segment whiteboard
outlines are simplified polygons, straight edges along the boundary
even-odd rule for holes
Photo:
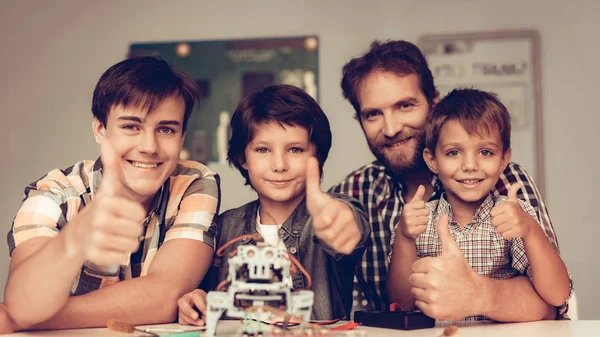
[[[512,161],[524,167],[533,178],[540,191],[544,193],[544,163],[542,130],[540,60],[540,40],[538,32],[533,30],[457,34],[427,35],[420,37],[418,44],[425,56],[433,74],[436,87],[442,98],[455,87],[470,87],[496,93],[511,115],[511,135]]]

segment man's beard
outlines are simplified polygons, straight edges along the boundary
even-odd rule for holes
[[[394,177],[398,177],[423,170],[426,166],[423,158],[424,142],[424,133],[421,131],[415,131],[411,136],[402,135],[398,135],[391,139],[385,139],[385,141],[377,144],[372,144],[369,140],[368,143],[369,147],[379,162],[383,164],[386,168]],[[407,153],[407,149],[399,150],[396,152],[388,147],[386,151],[386,145],[395,143],[402,140],[405,140],[410,137],[414,140],[414,145],[412,153]]]

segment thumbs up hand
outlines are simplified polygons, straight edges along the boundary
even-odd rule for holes
[[[427,257],[419,259],[413,263],[412,269],[413,273],[409,276],[409,281],[412,287],[411,291],[415,298],[415,304],[427,315],[439,320],[458,320],[468,316],[475,315],[479,311],[481,297],[478,292],[480,290],[479,281],[481,277],[475,273],[467,262],[451,234],[448,227],[448,215],[443,213],[438,220],[437,229],[442,251],[438,257]]]
[[[306,184],[306,205],[309,213],[312,217],[312,223],[316,235],[336,251],[347,255],[351,253],[360,241],[362,235],[357,224],[352,211],[349,206],[342,202],[334,199],[329,195],[321,190],[320,183],[320,179],[319,164],[316,158],[312,157],[307,161]]]
[[[423,198],[426,191],[424,185],[419,185],[418,189],[411,201],[405,204],[403,208],[399,225],[401,231],[404,237],[410,241],[414,241],[418,235],[424,233],[427,228],[429,212],[425,205]]]
[[[146,211],[138,201],[132,200],[126,194],[121,175],[120,159],[110,144],[104,138],[101,142],[101,157],[103,164],[103,175],[100,187],[92,202],[88,205],[70,221],[67,227],[71,227],[72,233],[69,247],[74,248],[76,252],[83,255],[88,260],[98,265],[119,264],[127,261],[131,253],[136,251],[139,246],[139,238],[143,231],[143,221],[146,216]]]
[[[492,219],[491,223],[502,236],[507,240],[514,238],[525,238],[531,233],[533,226],[538,226],[533,217],[523,210],[517,197],[518,190],[523,187],[523,183],[518,183],[511,186],[507,193],[508,200],[504,203],[498,205],[493,208],[491,212]]]

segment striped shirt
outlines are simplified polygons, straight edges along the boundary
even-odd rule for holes
[[[391,236],[399,222],[403,206],[405,202],[402,195],[403,187],[402,181],[393,177],[380,162],[374,161],[352,172],[342,181],[330,189],[331,192],[346,194],[362,202],[366,209],[372,229],[371,237],[362,260],[356,271],[354,293],[354,310],[387,310],[389,306],[389,301],[386,289],[388,262],[387,258],[391,251]],[[518,197],[533,207],[543,229],[547,237],[558,252],[558,242],[545,205],[538,190],[533,181],[522,167],[511,162],[501,176],[493,191],[494,196],[506,195],[508,189],[511,185],[519,182],[523,183],[523,188],[519,189]],[[434,191],[429,200],[438,200],[443,190],[442,186],[435,176],[431,179]]]
[[[202,164],[191,161],[180,161],[174,171],[154,197],[150,212],[144,221],[145,233],[139,240],[143,242],[127,263],[120,265],[98,266],[89,261],[85,261],[81,271],[72,284],[71,295],[80,295],[123,280],[146,275],[159,247],[166,241],[183,238],[201,241],[214,248],[215,229],[211,226],[213,217],[218,211],[220,197],[219,176]],[[25,197],[8,234],[9,251],[11,255],[14,249],[23,242],[34,237],[55,237],[75,215],[91,202],[100,185],[102,173],[102,165],[99,159],[95,161],[81,161],[64,170],[55,169],[43,177],[25,188]]]

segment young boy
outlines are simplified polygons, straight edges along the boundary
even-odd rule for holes
[[[66,169],[52,171],[25,189],[26,197],[14,220],[8,239],[11,254],[10,273],[5,293],[6,307],[2,307],[2,316],[9,314],[14,324],[9,330],[30,329],[60,329],[105,326],[107,319],[115,318],[134,324],[167,323],[176,320],[178,298],[196,287],[208,269],[213,253],[215,230],[210,226],[219,204],[218,176],[199,163],[179,160],[187,123],[199,93],[193,80],[174,70],[163,60],[152,56],[125,60],[114,65],[102,75],[94,91],[92,106],[94,136],[101,149],[101,157],[95,161],[81,161]]]
[[[269,245],[282,246],[301,263],[313,280],[314,303],[311,318],[321,320],[348,317],[352,307],[352,287],[356,263],[361,259],[370,230],[366,217],[361,205],[353,199],[341,195],[324,193],[319,186],[322,168],[331,146],[331,132],[327,117],[315,101],[301,89],[287,85],[270,86],[254,93],[242,100],[231,119],[232,137],[229,142],[228,159],[242,174],[258,195],[258,199],[243,206],[223,213],[217,218],[219,247],[237,237],[258,232]],[[196,290],[179,299],[179,320],[180,324],[203,325],[205,321],[193,310],[194,305],[203,314],[206,310],[205,300],[206,294],[201,290]],[[308,286],[306,277],[299,272],[291,276],[294,290]],[[219,281],[226,279],[228,270],[225,263],[220,263],[218,274]]]
[[[436,174],[445,191],[437,201],[423,202],[424,189],[421,185],[413,199],[405,205],[401,218],[396,230],[390,264],[390,275],[397,277],[392,281],[403,299],[400,304],[406,311],[415,307],[415,292],[419,291],[419,276],[413,273],[418,258],[433,257],[445,254],[462,253],[475,272],[481,275],[496,279],[506,279],[521,275],[529,276],[537,292],[549,304],[559,306],[565,303],[571,292],[570,279],[566,268],[560,257],[544,234],[531,205],[517,198],[517,192],[522,186],[516,183],[508,190],[508,198],[491,192],[511,159],[510,136],[510,117],[504,105],[490,93],[471,89],[453,90],[439,103],[429,117],[426,129],[426,147],[423,153],[425,161],[432,172]],[[519,223],[513,214],[519,206],[529,213],[532,221]],[[465,319],[486,319],[482,315]],[[416,306],[426,305],[417,301]]]

